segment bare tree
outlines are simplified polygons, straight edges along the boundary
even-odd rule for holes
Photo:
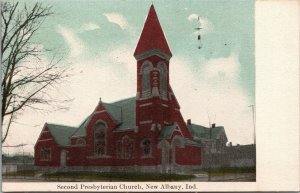
[[[41,3],[37,3],[29,8],[24,4],[3,2],[1,8],[1,30],[1,53],[2,75],[2,114],[1,125],[3,130],[2,139],[2,143],[6,140],[11,126],[21,112],[28,108],[39,110],[44,105],[49,105],[58,100],[51,98],[47,91],[63,81],[68,75],[68,68],[59,64],[60,59],[54,56],[46,63],[44,58],[47,58],[46,53],[50,51],[45,49],[40,45],[33,42],[33,38],[43,22],[47,17],[53,14],[51,7],[47,6],[44,7]],[[5,129],[3,127],[5,122]]]

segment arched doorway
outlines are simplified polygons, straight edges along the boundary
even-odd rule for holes
[[[183,148],[184,146],[184,138],[181,136],[178,135],[174,137],[171,143],[172,155],[172,171],[176,170],[176,147],[178,147]]]
[[[159,142],[158,147],[160,150],[161,148],[161,159],[162,157],[161,166],[161,172],[163,173],[167,173],[169,169],[169,154],[170,146],[168,141],[167,140],[163,140]]]

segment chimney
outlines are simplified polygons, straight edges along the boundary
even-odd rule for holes
[[[216,124],[214,123],[212,123],[211,128],[215,128]]]
[[[188,119],[187,122],[188,125],[191,125],[191,119]]]

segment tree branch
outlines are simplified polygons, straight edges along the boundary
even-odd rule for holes
[[[49,51],[48,49],[41,48],[31,41],[47,17],[53,14],[49,6],[43,7],[40,2],[35,3],[30,9],[26,5],[22,8],[19,3],[13,3],[3,2],[1,9],[1,17],[3,25],[3,30],[1,33],[1,48],[2,82],[2,127],[5,116],[9,117],[7,126],[2,142],[3,142],[7,139],[8,133],[14,119],[19,116],[24,109],[42,110],[39,105],[49,105],[60,100],[53,100],[47,91],[54,88],[66,78],[70,76],[68,70],[68,68],[58,65],[62,58],[55,60],[55,55],[50,61],[45,63],[44,59],[48,55],[43,55]]]

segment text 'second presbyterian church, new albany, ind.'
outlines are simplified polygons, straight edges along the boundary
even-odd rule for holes
[[[210,129],[193,123],[189,120],[185,122],[180,111],[180,106],[173,92],[169,82],[169,62],[172,55],[161,27],[153,5],[151,6],[134,54],[137,61],[137,90],[136,97],[125,99],[112,103],[99,102],[94,111],[77,127],[72,127],[61,125],[46,123],[35,145],[35,166],[41,169],[60,168],[79,169],[95,169],[101,171],[125,171],[158,172],[180,171],[201,168],[203,163],[203,157],[206,146],[214,146],[217,151],[226,144],[227,138],[223,127],[216,127],[213,123]]]

